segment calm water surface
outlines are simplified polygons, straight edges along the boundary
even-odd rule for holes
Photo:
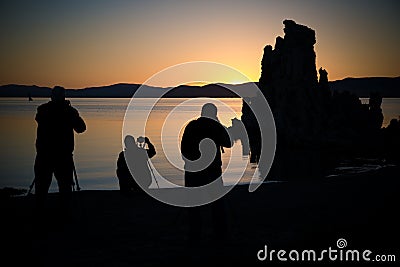
[[[87,125],[87,131],[82,134],[75,134],[75,145],[74,158],[80,184],[83,189],[118,189],[118,181],[115,174],[116,162],[119,152],[123,149],[122,142],[122,129],[124,116],[130,99],[72,98],[70,103],[77,108]],[[36,123],[34,119],[37,107],[49,99],[36,99],[30,102],[22,98],[0,98],[0,119],[2,126],[0,144],[1,154],[1,170],[0,187],[8,186],[27,188],[34,178],[33,167],[35,155]],[[169,164],[162,152],[163,147],[177,147],[178,137],[165,135],[162,147],[159,131],[155,130],[161,128],[166,117],[173,108],[186,99],[162,99],[153,110],[149,119],[146,129],[146,134],[154,144],[158,153],[151,161],[156,169],[155,173],[161,186],[164,187],[168,185],[160,180],[159,173],[170,181],[179,185],[183,185],[183,172]],[[216,103],[219,109],[219,118],[226,127],[231,125],[230,119],[241,116],[241,99],[219,99]],[[229,161],[247,162],[247,158],[242,156],[240,141],[231,149],[226,149],[223,155],[223,163],[225,168]],[[179,114],[192,118],[198,117],[205,99],[184,104]],[[250,164],[247,169],[250,173],[241,182],[248,182],[255,170]],[[228,184],[234,181],[228,177],[224,177],[224,182]],[[57,190],[56,183],[53,179],[51,191]],[[143,98],[143,112],[149,107]],[[180,158],[179,148],[172,157]],[[135,125],[135,122],[130,122],[130,125]]]
[[[74,157],[80,184],[83,189],[118,189],[118,183],[115,173],[117,156],[122,149],[122,129],[125,112],[130,99],[78,98],[73,98],[70,103],[77,108],[87,124],[87,132],[75,136],[75,148]],[[5,186],[27,188],[33,180],[33,168],[35,153],[36,123],[34,119],[37,107],[49,99],[36,99],[30,102],[23,98],[0,98],[0,122],[2,126],[0,133],[1,164],[0,168],[0,188]],[[164,135],[162,147],[159,130],[170,111],[186,99],[162,99],[152,111],[146,129],[146,133],[154,144],[158,153],[151,161],[156,169],[156,176],[160,179],[158,172],[172,182],[179,185],[183,184],[183,175],[182,171],[169,164],[162,152],[163,146],[173,148],[173,157],[179,161],[180,156],[177,142],[179,137]],[[223,165],[225,169],[229,161],[235,165],[248,164],[242,182],[248,182],[256,169],[247,163],[248,159],[243,157],[240,142],[236,142],[232,149],[225,149],[223,156]],[[219,99],[216,103],[219,108],[219,117],[224,126],[230,126],[230,120],[241,115],[241,99]],[[398,118],[400,114],[400,98],[383,99],[384,127],[388,124],[392,118]],[[204,100],[196,100],[185,104],[178,114],[180,119],[198,117]],[[234,178],[227,175],[224,179],[224,184],[230,184],[234,182]],[[234,171],[229,174],[233,176],[240,175],[240,170]],[[56,191],[56,184],[54,180],[50,191]],[[143,111],[146,107],[146,101],[144,98]],[[160,180],[161,186],[168,186]],[[179,129],[183,126],[176,125]],[[366,99],[360,99],[365,103]],[[130,126],[136,124],[131,122]]]

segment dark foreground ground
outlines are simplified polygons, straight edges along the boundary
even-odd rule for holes
[[[57,194],[51,194],[49,198],[48,219],[39,224],[35,213],[33,197],[14,197],[1,200],[1,220],[2,266],[139,266],[166,265],[205,266],[215,262],[220,262],[227,266],[272,265],[268,260],[260,263],[257,259],[257,252],[267,244],[269,250],[313,249],[317,251],[331,247],[337,249],[336,242],[340,237],[347,240],[347,249],[369,250],[373,251],[372,257],[377,254],[394,254],[398,263],[400,255],[398,207],[399,191],[399,167],[389,167],[366,174],[327,179],[320,181],[273,183],[265,184],[253,193],[248,193],[247,186],[238,186],[225,196],[228,223],[228,238],[222,243],[216,243],[211,234],[211,220],[204,222],[208,227],[202,238],[194,246],[190,246],[187,240],[188,228],[187,209],[170,206],[159,202],[143,194],[130,197],[123,196],[117,191],[82,191],[74,194],[73,214],[69,221],[64,221],[57,213]],[[275,257],[274,264],[279,263]],[[393,266],[393,262],[385,264]],[[331,262],[326,258],[325,263]]]

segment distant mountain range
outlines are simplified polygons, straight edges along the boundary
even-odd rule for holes
[[[346,78],[342,80],[333,81],[329,82],[332,91],[348,91],[360,97],[369,97],[370,92],[379,92],[383,97],[388,98],[400,98],[400,77],[388,78],[390,77],[370,77],[368,78]]]
[[[136,84],[116,84],[112,85],[96,87],[91,87],[80,89],[66,89],[66,96],[70,98],[77,97],[82,97],[93,98],[97,97],[102,98],[130,98],[137,91],[140,86],[145,87],[140,90],[140,97],[152,97],[160,95],[167,91],[168,88],[158,87]],[[165,94],[164,97],[175,98],[180,97],[184,98],[195,97],[235,97],[237,96],[228,89],[222,84],[210,84],[202,86],[196,86],[182,85],[174,88]],[[26,97],[31,96],[32,98],[37,97],[50,97],[51,93],[51,88],[25,85],[4,85],[0,87],[0,97]],[[225,85],[231,87],[236,87],[239,89],[245,90],[246,84],[240,84],[238,85]]]
[[[332,91],[348,91],[355,94],[360,97],[369,97],[370,92],[379,92],[384,97],[389,98],[400,97],[400,77],[391,78],[385,77],[371,77],[369,78],[348,78],[330,82],[330,87]],[[92,98],[96,97],[103,98],[124,98],[131,97],[141,85],[139,84],[121,84],[96,87],[91,87],[80,89],[67,89],[66,93],[68,98],[79,97],[88,97]],[[224,84],[208,84],[210,85],[198,86],[180,85],[169,92],[163,97],[181,97],[185,98],[194,97],[235,97],[236,95],[224,87]],[[49,97],[51,93],[51,88],[47,87],[41,87],[33,85],[16,85],[12,84],[0,86],[0,97]],[[160,90],[165,90],[168,88],[155,87],[144,85],[146,87],[143,91],[142,97],[150,97],[160,94]],[[245,90],[246,84],[239,85],[229,85]]]

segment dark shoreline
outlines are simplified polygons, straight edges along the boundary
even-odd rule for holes
[[[2,201],[3,244],[7,244],[6,258],[16,265],[37,263],[41,266],[118,266],[175,264],[184,265],[188,263],[204,264],[219,261],[235,265],[248,265],[259,264],[255,254],[266,245],[272,249],[312,249],[336,247],[336,242],[340,237],[347,240],[349,249],[368,249],[376,253],[397,254],[399,249],[398,236],[399,219],[397,215],[399,190],[399,167],[388,167],[362,174],[350,175],[315,181],[297,181],[264,184],[255,193],[248,193],[245,185],[236,187],[224,197],[228,212],[228,240],[224,244],[216,245],[211,237],[206,235],[195,248],[189,249],[186,240],[187,232],[186,209],[170,206],[159,202],[144,194],[139,194],[131,197],[121,196],[118,191],[82,191],[74,194],[74,207],[72,219],[69,223],[61,221],[57,215],[57,193],[50,194],[49,216],[45,223],[45,230],[40,236],[36,231],[33,196],[8,198]]]

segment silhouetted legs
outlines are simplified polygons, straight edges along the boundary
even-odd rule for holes
[[[56,161],[55,166],[54,174],[57,181],[60,194],[60,202],[61,214],[65,216],[69,216],[71,212],[71,203],[73,180],[73,160],[72,155],[66,156],[61,157]]]
[[[248,134],[251,136],[250,141],[249,139],[250,147],[250,162],[253,163],[258,163],[261,152],[261,139],[260,132],[256,130],[254,130]]]
[[[52,181],[53,167],[52,160],[50,156],[45,155],[37,154],[35,161],[34,169],[35,177],[35,193],[36,201],[38,216],[43,216],[46,203],[47,194]]]
[[[73,180],[73,168],[72,155],[47,155],[39,154],[36,156],[34,169],[35,175],[35,192],[37,204],[37,208],[38,216],[42,217],[45,215],[46,201],[49,188],[51,184],[53,172],[57,181],[60,194],[60,211],[62,215],[68,216],[71,210],[71,199]]]
[[[221,241],[221,242],[225,240],[227,233],[227,220],[225,202],[223,198],[221,198],[210,204],[211,208],[212,215],[213,221],[214,239],[217,241]]]
[[[203,241],[203,234],[207,228],[207,219],[210,219],[211,233],[212,234],[211,238],[214,244],[219,244],[225,240],[227,233],[227,225],[226,212],[224,200],[223,198],[218,200],[204,206],[196,207],[191,207],[188,209],[189,237],[189,243],[194,246]]]

